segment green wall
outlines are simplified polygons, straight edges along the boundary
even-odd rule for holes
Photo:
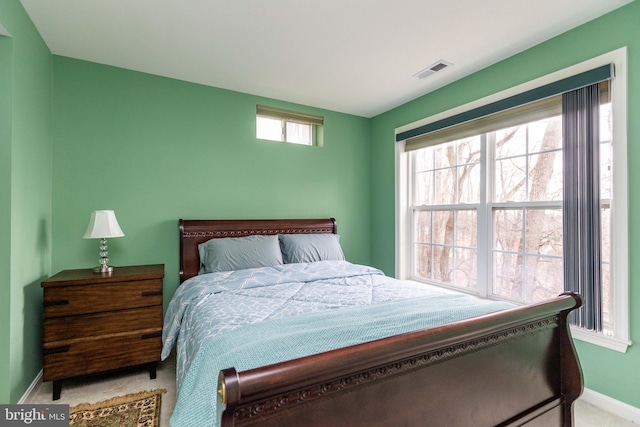
[[[0,21],[12,37],[0,36],[0,206],[0,348],[0,403],[17,402],[41,368],[41,297],[40,281],[51,273],[51,199],[52,195],[51,110],[51,54],[19,2],[6,0],[0,0]]]
[[[8,379],[10,368],[9,345],[1,345],[10,342],[10,325],[11,311],[10,298],[11,232],[11,127],[11,107],[12,57],[12,41],[9,37],[0,36],[0,326],[0,403],[9,403],[10,387]]]
[[[165,305],[178,284],[178,219],[325,217],[336,216],[342,245],[347,259],[360,263],[369,263],[369,164],[370,120],[359,117],[290,104],[248,95],[62,57],[53,56],[53,109],[54,113],[53,152],[53,232],[54,270],[95,266],[98,259],[98,241],[81,239],[92,210],[113,208],[126,237],[109,240],[110,263],[115,266],[154,263],[165,263]],[[257,103],[322,115],[325,119],[323,147],[312,147],[258,140],[255,136],[255,111]]]
[[[126,236],[109,242],[111,265],[162,263],[166,264],[165,303],[178,284],[177,218],[259,218],[336,216],[346,257],[357,263],[370,263],[394,275],[394,128],[516,85],[626,45],[629,53],[629,182],[640,180],[640,168],[633,165],[639,154],[640,125],[633,120],[640,112],[640,29],[640,3],[636,2],[371,120],[51,55],[18,1],[0,0],[0,22],[12,35],[0,39],[0,403],[17,402],[40,369],[40,279],[63,269],[96,266],[98,241],[81,239],[92,210],[114,209]],[[634,344],[625,355],[580,342],[576,343],[585,372],[585,386],[640,408],[640,352]],[[324,147],[307,147],[256,140],[254,125],[255,105],[259,103],[325,116]],[[630,187],[631,339],[640,341],[640,313],[637,308],[640,256],[639,229],[633,220],[640,205],[640,196]]]
[[[372,134],[371,171],[372,202],[371,209],[371,260],[373,265],[384,270],[387,274],[394,275],[394,229],[395,223],[394,200],[394,129],[398,127],[534,79],[624,46],[628,46],[628,139],[629,183],[638,182],[640,178],[640,168],[636,163],[640,157],[640,123],[636,119],[640,114],[640,27],[640,2],[634,2],[622,8],[447,86],[372,119]],[[583,368],[586,387],[640,408],[640,350],[636,343],[624,354],[578,341],[576,344]],[[640,295],[640,228],[635,220],[640,204],[640,192],[631,184],[629,200],[631,334],[633,342],[640,343],[640,313],[638,302]]]

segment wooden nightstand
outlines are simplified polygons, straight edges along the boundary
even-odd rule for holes
[[[43,306],[43,381],[53,381],[53,400],[59,400],[63,379],[113,370],[137,365],[148,364],[150,378],[156,378],[156,366],[160,358],[162,343],[162,313],[164,264],[142,266],[116,267],[111,274],[94,273],[93,269],[65,270],[41,282],[44,291]]]

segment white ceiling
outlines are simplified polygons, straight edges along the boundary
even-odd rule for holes
[[[379,114],[548,39],[627,3],[632,0],[394,0],[50,0],[20,0],[52,53],[202,84],[368,117]],[[422,80],[412,76],[440,59],[451,62],[453,66]]]

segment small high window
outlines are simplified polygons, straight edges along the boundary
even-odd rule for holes
[[[257,105],[256,112],[256,137],[262,139],[306,145],[319,145],[319,131],[323,124],[323,117],[314,115],[259,105]]]

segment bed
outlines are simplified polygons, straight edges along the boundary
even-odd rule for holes
[[[582,392],[582,374],[567,324],[567,315],[582,304],[579,294],[564,294],[546,302],[524,306],[485,301],[466,295],[436,290],[429,286],[387,278],[378,270],[337,259],[308,260],[283,243],[306,238],[339,243],[335,219],[265,220],[180,220],[180,284],[167,310],[163,335],[163,359],[176,347],[178,395],[171,426],[467,426],[573,426],[572,405]],[[284,264],[228,271],[203,269],[204,246],[260,238],[271,243],[278,237],[284,260]],[[248,317],[261,317],[246,324],[239,308],[253,304],[260,308]],[[221,318],[200,320],[198,310]],[[318,251],[332,254],[333,246]],[[375,298],[373,305],[362,301]],[[345,293],[349,302],[340,302]]]

